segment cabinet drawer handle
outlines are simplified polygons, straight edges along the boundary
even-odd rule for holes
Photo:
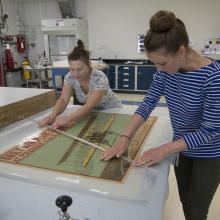
[[[123,79],[124,82],[129,82],[129,79]]]
[[[127,84],[123,84],[123,88],[124,87],[128,88],[130,86]]]
[[[129,73],[123,73],[124,76],[129,76],[131,74]]]

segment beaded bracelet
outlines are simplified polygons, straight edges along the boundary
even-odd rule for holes
[[[131,139],[128,135],[122,134],[118,137],[126,137],[129,141],[130,143],[131,141]]]

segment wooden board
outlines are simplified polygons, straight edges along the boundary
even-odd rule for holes
[[[129,163],[121,159],[115,158],[109,161],[103,161],[99,160],[102,152],[98,150],[81,143],[73,141],[73,140],[65,136],[59,134],[51,130],[47,129],[38,136],[30,140],[11,148],[10,150],[0,155],[0,161],[33,167],[81,175],[115,181],[122,182],[130,166]],[[131,117],[131,115],[111,113],[93,113],[81,121],[76,125],[65,129],[65,131],[73,135],[77,136],[106,148],[111,147],[128,124]],[[143,125],[136,134],[131,143],[129,152],[126,156],[130,157],[130,159],[134,159],[156,120],[156,117],[150,117]]]
[[[6,105],[0,106],[0,128],[1,128],[10,124],[18,121],[45,110],[55,105],[56,101],[56,96],[54,91],[49,91],[44,93],[28,98],[12,103]]]

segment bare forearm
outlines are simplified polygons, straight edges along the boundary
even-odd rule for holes
[[[138,114],[134,114],[132,117],[131,122],[130,120],[129,124],[126,129],[123,133],[123,135],[125,135],[129,137],[131,138],[129,139],[132,139],[137,131],[140,127],[145,121],[143,117]]]
[[[76,122],[78,121],[89,114],[92,110],[93,109],[97,106],[100,101],[101,101],[105,94],[105,91],[100,90],[96,90],[92,92],[88,98],[86,103],[77,110],[69,114],[69,120],[72,122]]]
[[[92,110],[92,108],[88,107],[85,105],[81,107],[75,111],[69,114],[69,118],[71,122],[76,122],[80,120],[84,117],[88,115]]]
[[[67,103],[61,98],[59,99],[58,100],[54,108],[53,107],[52,115],[55,117],[59,115],[66,109],[67,105]]]
[[[139,128],[145,121],[143,117],[137,114],[134,114],[131,119],[126,129],[120,136],[115,144],[109,149],[105,151],[101,157],[102,160],[108,160],[115,156],[118,157],[119,157],[128,149],[129,145],[129,141],[132,140],[132,139]]]
[[[183,151],[187,149],[187,146],[183,138],[179,139],[178,140],[167,143],[160,146],[160,148],[163,148],[165,154],[168,155],[172,153],[177,152]]]
[[[174,152],[179,152],[184,150],[188,147],[187,146],[184,140],[184,139],[181,138],[181,139],[171,142],[164,144],[158,147],[152,148],[146,151],[137,159],[133,162],[133,165],[136,166],[141,166],[145,165],[150,166],[154,164],[156,164],[160,162],[169,155]]]

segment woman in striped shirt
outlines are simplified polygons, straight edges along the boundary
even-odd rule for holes
[[[173,141],[162,145],[144,152],[141,156],[133,162],[133,166],[141,166],[145,165],[150,166],[159,162],[172,153],[179,152],[179,162],[175,169],[175,173],[177,181],[180,198],[183,206],[184,214],[187,220],[202,220],[207,219],[208,210],[213,197],[218,187],[220,180],[220,64],[205,57],[203,57],[188,46],[189,42],[188,35],[184,23],[171,12],[163,11],[159,11],[150,19],[150,28],[145,37],[145,47],[148,58],[155,64],[157,68],[151,88],[141,104],[137,109],[124,133],[119,138],[112,148],[103,153],[102,159],[107,160],[115,156],[119,157],[128,149],[129,143],[140,126],[145,122],[156,105],[162,93],[165,96],[169,110],[171,122],[174,134]]]

